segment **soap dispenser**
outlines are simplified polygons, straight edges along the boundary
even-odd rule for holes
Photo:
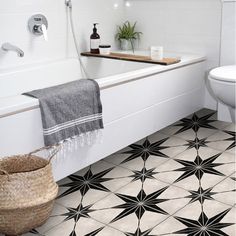
[[[100,37],[98,33],[97,34],[97,30],[96,25],[99,23],[94,23],[93,33],[90,37],[90,52],[95,54],[99,54],[99,53]]]

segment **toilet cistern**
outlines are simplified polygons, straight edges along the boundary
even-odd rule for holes
[[[45,16],[41,14],[36,14],[31,17],[28,22],[28,26],[31,33],[37,36],[39,36],[43,35],[46,42],[47,40],[48,42],[48,36],[47,32],[48,26],[48,22]]]
[[[8,51],[12,51],[16,52],[19,57],[24,57],[24,51],[22,50],[18,47],[14,45],[7,42],[5,43],[3,43],[1,47],[2,50],[7,52]]]

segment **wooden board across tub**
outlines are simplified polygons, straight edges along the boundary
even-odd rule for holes
[[[136,55],[121,53],[117,53],[111,52],[111,53],[106,55],[104,54],[94,54],[89,52],[85,52],[80,54],[83,56],[94,57],[107,58],[121,60],[133,61],[137,62],[148,63],[164,65],[169,65],[179,63],[181,60],[177,58],[164,58],[164,59],[159,61],[153,60],[148,56]]]

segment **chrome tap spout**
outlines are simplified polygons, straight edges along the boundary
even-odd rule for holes
[[[19,48],[16,46],[9,43],[3,43],[1,47],[3,49],[1,50],[8,51],[12,51],[16,52],[19,57],[24,57],[24,51]]]

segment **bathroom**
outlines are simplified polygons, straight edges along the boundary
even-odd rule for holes
[[[2,2],[0,9],[0,141],[0,214],[0,235],[47,236],[115,236],[204,235],[236,236],[235,155],[235,101],[236,65],[236,0],[73,0],[69,1],[61,0],[9,0]],[[37,99],[22,94],[33,90],[47,88],[82,79],[91,79],[99,85],[104,125],[91,142],[90,138],[74,143],[69,141],[57,146],[52,150],[39,152],[38,157],[54,156],[51,161],[54,183],[58,188],[49,217],[39,224],[35,223],[40,214],[30,208],[27,213],[17,216],[13,210],[6,207],[7,196],[13,192],[7,194],[4,187],[16,183],[14,192],[27,206],[31,195],[21,195],[18,183],[13,181],[15,173],[11,173],[3,168],[5,159],[16,155],[20,156],[47,146],[43,136],[42,117]],[[176,60],[174,64],[164,65],[129,60],[79,55],[90,50],[94,22],[98,23],[97,28],[101,44],[111,46],[112,53],[125,53],[146,56],[151,55],[151,47],[161,48],[164,52],[164,56]],[[121,50],[119,40],[115,37],[119,26],[128,21],[135,25],[140,37],[128,51]],[[33,32],[37,14],[45,15],[44,28],[40,28],[40,35]],[[28,228],[17,231],[20,226]],[[20,180],[24,170],[16,179]],[[47,181],[46,175],[41,180]],[[25,215],[31,216],[24,220]]]

